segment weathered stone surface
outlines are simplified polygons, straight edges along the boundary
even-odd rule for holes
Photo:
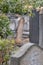
[[[10,28],[13,32],[17,30],[19,23],[19,21],[21,17],[20,16],[16,18],[14,14],[7,14],[7,15],[9,18],[11,22],[10,24]],[[25,22],[23,28],[23,36],[21,36],[25,38],[29,37],[29,17],[30,16],[26,15],[21,16],[25,19]],[[14,38],[16,34],[17,33],[14,33]]]
[[[28,49],[29,47],[30,49],[30,46],[34,45],[30,43],[31,44],[28,43],[26,44],[24,44],[19,50],[16,54],[12,54],[11,57],[11,61],[10,65],[20,65],[17,63],[20,63],[19,59],[20,61],[20,57],[22,57]]]
[[[29,44],[24,44],[19,50],[16,54],[11,56],[11,64],[9,65],[43,65],[43,51],[40,47],[35,45],[32,43],[27,43]]]
[[[22,57],[20,61],[20,65],[43,65],[43,52],[40,48],[36,46],[33,46],[29,49],[31,50],[28,50],[26,54]]]
[[[39,43],[40,47],[42,47],[43,49],[43,11],[39,11],[41,12],[39,15]]]

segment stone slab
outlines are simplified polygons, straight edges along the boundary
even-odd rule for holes
[[[29,49],[28,50],[24,56],[20,59],[20,65],[43,65],[43,50],[40,50],[42,49],[36,46],[33,46]]]
[[[17,53],[12,55],[11,58],[11,64],[9,65],[43,65],[43,49],[38,46],[37,46],[32,43],[28,43],[26,44],[25,44],[21,47]]]

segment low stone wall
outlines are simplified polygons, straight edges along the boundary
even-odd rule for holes
[[[43,49],[42,49],[38,46],[37,46],[32,43],[26,43],[28,44],[24,44],[19,50],[16,54],[11,55],[11,61],[10,65],[43,65]]]

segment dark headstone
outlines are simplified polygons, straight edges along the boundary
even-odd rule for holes
[[[29,24],[30,30],[29,28],[30,36],[30,42],[38,44],[39,42],[39,11],[38,13],[35,9],[33,12],[34,15],[30,17]]]
[[[10,23],[10,29],[14,32],[15,30],[14,37],[15,37],[19,24],[19,20],[21,19],[21,16],[17,17],[15,17],[15,16],[11,14],[6,16],[10,17],[9,18],[11,22]],[[25,21],[23,28],[23,33],[22,37],[25,38],[29,37],[29,16],[27,15],[22,15],[23,19],[24,17]]]

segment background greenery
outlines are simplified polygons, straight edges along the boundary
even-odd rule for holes
[[[0,34],[1,38],[6,38],[7,36],[12,34],[12,33],[9,27],[10,21],[8,17],[4,14],[0,14]]]
[[[12,40],[8,40],[8,39],[2,39],[0,38],[0,53],[1,55],[0,55],[0,59],[1,61],[0,61],[0,65],[1,65],[1,63],[6,63],[4,65],[9,65],[7,64],[7,61],[9,61],[10,58],[10,55],[11,55],[11,51],[13,51],[14,50],[14,44],[15,44],[15,41],[13,39]],[[3,65],[3,64],[2,65]]]
[[[5,13],[8,13],[10,10],[11,13],[15,13],[24,14],[28,12],[30,12],[30,10],[29,6],[32,6],[33,8],[34,9],[38,7],[39,7],[43,6],[43,0],[0,0],[0,10]]]

